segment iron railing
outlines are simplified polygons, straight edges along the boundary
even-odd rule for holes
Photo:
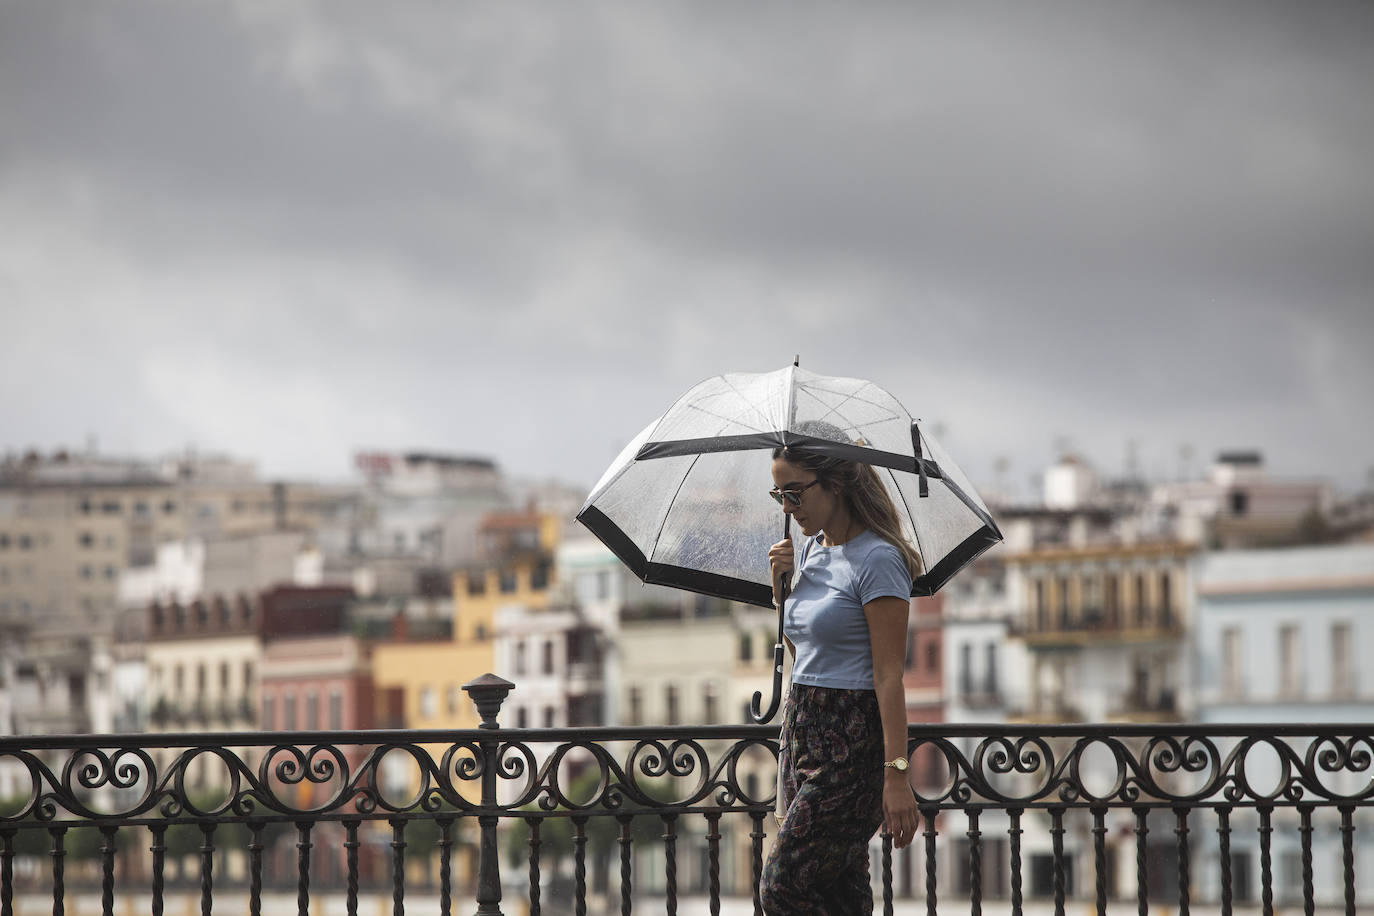
[[[163,912],[171,895],[199,897],[200,911],[264,912],[264,896],[289,888],[301,916],[312,912],[311,895],[337,897],[347,913],[378,911],[366,898],[389,897],[392,910],[451,913],[456,899],[473,899],[478,913],[531,912],[760,912],[756,890],[771,835],[777,730],[768,726],[506,729],[496,723],[509,683],[489,674],[466,685],[484,721],[476,730],[30,737],[0,739],[0,790],[7,780],[19,790],[0,802],[0,916],[43,908],[64,915],[70,898],[99,887],[99,913]],[[874,884],[883,912],[980,912],[990,898],[1012,912],[1063,911],[1075,899],[1100,913],[1132,904],[1143,915],[1157,901],[1185,914],[1196,903],[1209,912],[1272,911],[1287,902],[1355,914],[1360,894],[1374,892],[1374,855],[1354,844],[1374,805],[1374,724],[1308,726],[979,726],[943,724],[909,728],[922,830],[912,848],[896,851],[885,836],[873,841]]]

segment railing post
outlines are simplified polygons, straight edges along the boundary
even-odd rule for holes
[[[476,899],[478,903],[477,916],[503,916],[499,905],[502,898],[497,834],[498,816],[491,814],[483,814],[478,817],[481,832]],[[465,684],[462,689],[469,693],[482,720],[479,729],[498,730],[497,716],[506,696],[515,685],[489,672]],[[497,802],[497,787],[499,739],[493,737],[480,739],[481,761],[481,807],[489,811],[495,809]]]

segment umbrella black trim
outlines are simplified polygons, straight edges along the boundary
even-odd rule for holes
[[[647,566],[647,559],[631,538],[627,535],[599,509],[594,506],[585,506],[575,518],[580,522],[599,539],[638,577],[642,580]]]
[[[1003,539],[1000,530],[988,512],[979,506],[977,502],[971,498],[958,486],[952,481],[947,479],[943,482],[953,495],[966,505],[984,524],[984,528],[994,536],[994,542]]]
[[[636,454],[635,460],[649,460],[659,458],[720,452],[785,447],[802,448],[822,454],[911,473],[917,473],[917,459],[910,455],[889,452],[862,446],[852,445],[786,431],[646,442]],[[929,478],[944,480],[944,476],[936,461],[922,457],[921,464]]]
[[[647,573],[643,580],[649,584],[659,584],[682,588],[690,591],[770,609],[774,607],[772,590],[769,586],[736,578],[665,564],[651,562],[647,564]]]
[[[1002,536],[995,526],[990,527],[984,526],[967,538],[951,551],[932,568],[913,582],[912,597],[927,597],[931,596],[966,565],[982,553],[1002,540]]]
[[[768,585],[683,567],[649,561],[629,536],[614,522],[595,506],[587,506],[578,514],[577,519],[600,540],[644,583],[669,586],[767,608],[773,608],[772,590]]]

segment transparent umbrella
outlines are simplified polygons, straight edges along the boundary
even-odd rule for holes
[[[577,518],[646,583],[662,584],[766,607],[773,605],[767,549],[787,532],[787,518],[767,493],[773,485],[768,449],[796,446],[873,465],[889,491],[907,537],[920,551],[925,570],[913,583],[912,596],[931,596],[957,572],[1003,537],[968,479],[892,395],[866,380],[817,375],[794,365],[775,372],[722,374],[695,385],[627,445],[590,493]],[[768,712],[760,713],[761,694],[755,694],[754,717],[767,722],[776,711],[782,686],[781,616],[775,649],[774,696]]]

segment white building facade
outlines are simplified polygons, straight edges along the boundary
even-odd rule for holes
[[[1197,720],[1203,723],[1368,723],[1374,715],[1374,678],[1363,662],[1374,654],[1374,543],[1226,552],[1206,554],[1199,562],[1195,633]],[[1339,813],[1333,806],[1315,810],[1311,849],[1318,904],[1341,904],[1342,858]],[[1293,902],[1301,899],[1302,855],[1297,811],[1281,806],[1274,810],[1272,858],[1276,901]],[[1257,817],[1236,815],[1231,848],[1238,899],[1257,900],[1259,891],[1260,835]],[[1247,756],[1246,776],[1253,788],[1265,793],[1277,785],[1281,770],[1276,752],[1260,747]],[[1374,849],[1357,841],[1354,848],[1357,898],[1374,898]],[[1352,793],[1368,783],[1367,773],[1334,773],[1322,781],[1338,793]],[[1357,836],[1374,828],[1374,820],[1361,808],[1355,811]],[[1196,873],[1215,884],[1218,871],[1212,862]],[[1294,746],[1306,748],[1308,738]]]

